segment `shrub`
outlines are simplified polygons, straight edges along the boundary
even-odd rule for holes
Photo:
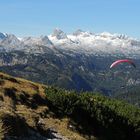
[[[81,124],[82,122],[86,122],[90,128],[93,128],[93,131],[96,127],[96,130],[99,135],[103,135],[105,139],[110,140],[114,139],[115,140],[122,140],[131,139],[135,140],[140,139],[140,109],[121,101],[119,101],[102,96],[98,94],[88,93],[83,93],[79,94],[74,92],[75,91],[68,91],[57,88],[50,87],[46,89],[46,92],[47,98],[50,104],[57,112],[63,116],[70,116],[70,117],[75,119],[74,117],[79,116],[75,118],[80,119],[82,115],[82,117]],[[80,120],[74,120],[78,122]]]

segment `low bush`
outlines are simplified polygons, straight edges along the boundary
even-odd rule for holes
[[[122,101],[120,101],[113,99],[108,98],[98,94],[90,93],[81,93],[79,94],[73,91],[67,91],[62,89],[51,87],[50,87],[46,89],[46,94],[49,104],[56,112],[57,113],[62,115],[60,116],[68,116],[72,118],[75,122],[80,120],[81,124],[81,125],[87,123],[86,127],[92,128],[91,129],[91,130],[95,130],[98,135],[103,137],[106,140],[129,140],[127,139],[139,140],[140,138],[140,109],[126,103]],[[90,135],[93,132],[89,132]],[[86,128],[83,126],[84,130]]]

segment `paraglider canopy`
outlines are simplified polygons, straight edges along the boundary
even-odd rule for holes
[[[121,63],[124,63],[125,62],[130,64],[134,67],[136,68],[136,66],[132,60],[126,59],[122,59],[118,60],[112,63],[110,67],[111,68],[112,68],[117,65]]]

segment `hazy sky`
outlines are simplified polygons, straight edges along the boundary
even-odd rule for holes
[[[55,27],[61,28],[64,32],[69,33],[73,32],[79,28],[83,30],[90,31],[96,33],[107,31],[113,33],[121,33],[126,34],[129,36],[135,37],[140,39],[140,0],[0,0],[0,32],[4,32],[16,34],[18,36],[26,36],[30,35],[34,36],[41,35],[47,35],[51,33]]]

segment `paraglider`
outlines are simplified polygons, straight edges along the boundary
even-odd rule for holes
[[[121,63],[124,63],[125,62],[130,64],[134,67],[136,68],[136,66],[132,60],[126,59],[122,59],[118,60],[112,63],[110,67],[111,68]]]

